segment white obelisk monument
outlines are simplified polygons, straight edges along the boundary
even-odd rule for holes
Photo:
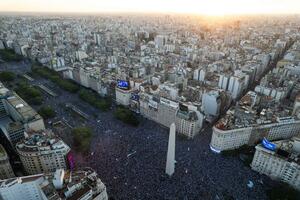
[[[168,146],[167,159],[166,164],[166,168],[165,172],[171,177],[175,170],[175,137],[175,130],[176,128],[174,123],[172,123],[170,127],[169,140]]]

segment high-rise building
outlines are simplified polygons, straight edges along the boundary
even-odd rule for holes
[[[213,128],[213,132],[210,146],[212,150],[218,152],[231,149],[236,149],[244,145],[253,145],[260,141],[264,137],[270,140],[287,139],[297,135],[299,135],[300,127],[300,120],[296,117],[289,114],[293,112],[291,108],[275,101],[272,97],[260,95],[252,91],[250,91],[240,100],[236,106],[228,111],[224,117],[217,122]],[[262,107],[265,109],[260,110],[258,109]],[[281,104],[281,107],[277,105]]]
[[[2,83],[0,83],[0,131],[5,137],[10,144],[11,149],[15,149],[15,145],[23,139],[24,139],[24,131],[37,131],[44,130],[45,128],[44,122],[41,116],[30,106],[22,99],[15,93],[11,91],[4,87]]]
[[[33,174],[54,172],[57,169],[67,169],[67,161],[66,157],[70,150],[70,147],[66,144],[59,138],[55,136],[50,131],[45,131],[42,133],[35,133],[30,135],[16,145],[16,149],[25,170],[27,174]]]
[[[101,43],[101,38],[100,33],[94,33],[94,43],[98,45],[98,47]]]
[[[23,124],[20,122],[10,122],[4,126],[1,126],[0,128],[1,130],[4,134],[7,139],[10,143],[11,147],[14,149],[16,144],[22,140],[24,139],[24,133],[25,129]]]
[[[132,94],[133,91],[130,89],[125,89],[117,87],[116,88],[115,90],[116,94],[116,100],[117,104],[125,106],[129,106],[130,105],[130,101]]]
[[[237,99],[242,94],[244,87],[243,83],[244,79],[243,81],[240,77],[232,76],[231,76],[229,80],[228,86],[228,90],[231,94],[233,99]]]
[[[213,90],[208,92],[204,94],[203,93],[202,100],[202,108],[205,114],[205,115],[210,116],[215,116],[215,117],[219,116],[221,109],[221,100],[220,95],[218,91]]]
[[[10,178],[15,177],[15,176],[10,163],[9,160],[9,158],[3,146],[1,144],[0,147],[0,179],[6,179]]]
[[[157,35],[154,40],[156,48],[162,48],[165,44],[165,36],[161,35]]]
[[[271,143],[264,139],[263,142],[255,147],[256,151],[253,160],[251,164],[251,168],[256,171],[263,174],[267,175],[274,179],[283,181],[289,184],[297,189],[300,189],[300,137],[296,137],[286,140],[282,140]]]
[[[56,170],[55,173],[43,174],[8,179],[0,181],[0,199],[3,200],[61,200],[69,200],[74,199],[79,200],[108,200],[107,192],[106,191],[106,187],[95,172],[92,169],[89,168],[78,171],[67,171],[60,169]]]
[[[176,114],[175,125],[176,123],[176,129],[177,133],[182,134],[188,137],[188,138],[192,138],[196,135],[199,134],[201,129],[202,129],[203,121],[204,117],[202,113],[201,113],[197,110],[192,110],[188,108],[189,107],[181,104],[180,104],[179,108]]]
[[[161,97],[160,98],[149,94],[147,93],[142,93],[141,92],[139,101],[140,105],[140,112],[143,116],[160,124],[166,127],[170,127],[171,124],[175,122],[176,113],[178,109],[178,103],[169,99]]]

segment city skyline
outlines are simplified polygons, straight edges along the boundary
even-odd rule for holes
[[[294,200],[300,198],[300,4],[300,0],[156,0],[149,1],[131,0],[0,0],[0,189],[0,200],[45,200],[49,199],[127,200],[211,199],[228,200]]]
[[[163,0],[165,1],[153,0],[148,3],[137,0],[126,0],[128,1],[114,0],[109,1],[101,0],[67,0],[63,1],[55,0],[47,0],[43,1],[37,0],[23,0],[19,1],[15,0],[0,0],[0,12],[56,12],[89,13],[114,12],[151,12],[174,13],[186,13],[204,15],[229,15],[252,14],[295,14],[300,13],[300,2],[296,0],[288,0],[284,1],[280,0],[247,0],[243,1],[233,0],[212,0],[208,1],[202,0],[184,0],[186,1],[178,0]]]

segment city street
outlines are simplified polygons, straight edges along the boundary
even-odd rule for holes
[[[39,78],[35,83],[45,83],[60,95],[56,98],[47,96],[45,105],[51,105],[55,110],[57,114],[57,120],[63,119],[70,125],[74,127],[84,125],[92,128],[94,132],[94,136],[90,150],[89,156],[75,155],[77,167],[90,166],[96,170],[106,185],[108,190],[108,194],[115,199],[222,199],[224,194],[231,195],[237,199],[267,199],[262,184],[261,176],[247,167],[237,158],[229,157],[225,157],[215,154],[209,150],[209,144],[211,136],[211,128],[207,129],[193,140],[187,140],[177,137],[176,144],[176,169],[173,177],[168,177],[164,174],[168,137],[168,130],[153,122],[143,118],[140,126],[136,128],[125,124],[115,119],[112,112],[101,112],[81,100],[75,95],[61,90],[50,82]],[[64,103],[71,103],[76,105],[86,113],[90,115],[90,119],[87,121],[65,109]],[[70,144],[71,135],[62,136],[64,140]],[[253,181],[254,185],[251,189],[247,187],[249,180]]]
[[[75,152],[75,160],[78,168],[82,167],[89,166],[95,169],[107,187],[109,196],[115,199],[182,199],[186,200],[195,199],[224,199],[224,195],[228,197],[232,196],[236,199],[250,200],[257,199],[261,200],[267,199],[265,191],[266,185],[264,185],[265,179],[270,182],[269,178],[261,176],[246,166],[236,157],[226,157],[214,153],[210,151],[209,146],[211,135],[211,128],[208,128],[193,140],[187,140],[180,137],[176,137],[176,168],[173,176],[169,177],[164,173],[168,141],[168,129],[164,128],[157,124],[141,117],[141,124],[136,128],[123,123],[115,119],[112,112],[101,112],[78,98],[77,94],[73,94],[62,90],[51,82],[42,78],[37,78],[30,84],[44,84],[58,94],[58,97],[52,97],[44,93],[45,105],[51,105],[55,110],[57,114],[55,119],[51,119],[50,122],[58,121],[60,120],[66,122],[72,127],[81,126],[87,126],[92,128],[94,135],[89,155],[82,155]],[[89,120],[85,120],[71,111],[66,109],[65,104],[70,103],[76,106],[90,116]],[[25,63],[18,63],[19,67],[18,73],[22,74],[27,71],[28,67]],[[70,131],[60,136],[70,145],[72,145]],[[254,188],[248,188],[249,180],[254,183]],[[48,119],[46,123],[48,127],[51,127]],[[13,65],[15,71],[16,65]]]
[[[132,0],[125,1],[115,0],[107,2],[97,0],[64,2],[24,0],[23,4],[15,0],[11,0],[0,8],[0,79],[1,85],[0,122],[0,200],[46,199],[149,200],[300,200],[300,8],[300,3],[271,0],[267,3],[246,0],[239,4],[233,0],[195,1],[143,2]],[[171,133],[169,139],[169,128],[171,124]]]

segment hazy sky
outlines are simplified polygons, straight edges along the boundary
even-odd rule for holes
[[[47,12],[123,12],[175,12],[184,13],[207,14],[213,15],[234,14],[272,13],[287,13],[291,14],[296,13],[300,13],[300,0],[0,0],[0,11],[24,11]]]

